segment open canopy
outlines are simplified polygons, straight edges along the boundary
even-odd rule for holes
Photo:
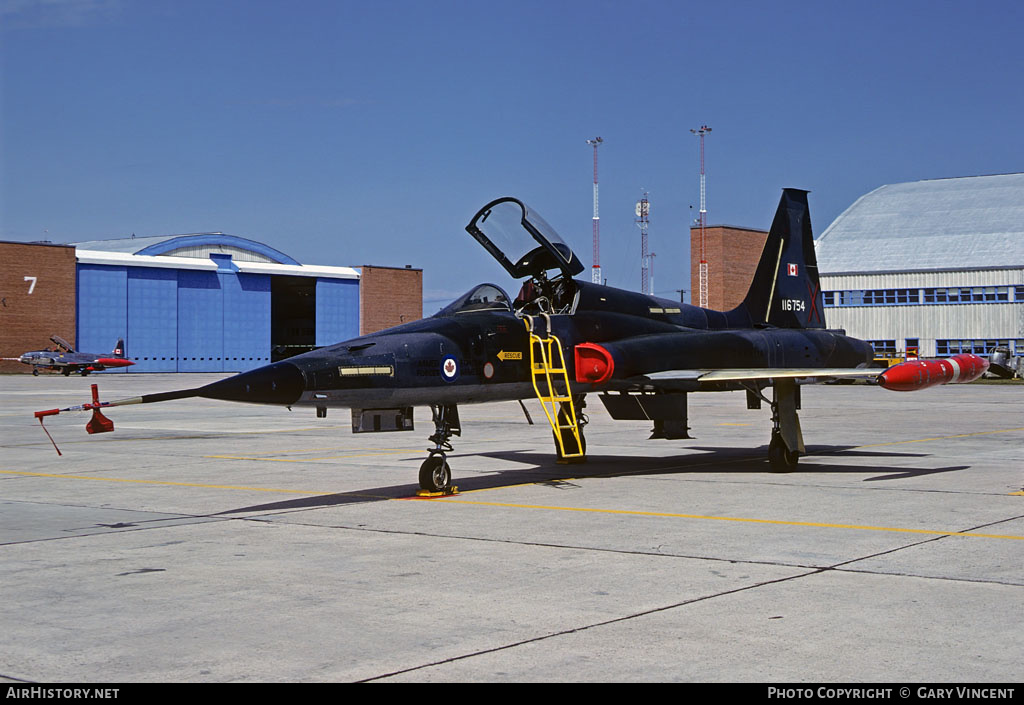
[[[557,269],[569,278],[583,271],[585,267],[549,224],[518,199],[507,197],[490,202],[475,215],[466,229],[476,239],[491,253],[514,278],[542,277],[546,271]]]

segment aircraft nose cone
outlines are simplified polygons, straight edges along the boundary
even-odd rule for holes
[[[289,405],[297,402],[305,388],[305,381],[301,371],[293,364],[285,360],[206,385],[198,390],[198,395],[207,398],[231,401],[268,404]]]

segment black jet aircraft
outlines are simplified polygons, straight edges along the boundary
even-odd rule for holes
[[[582,461],[586,456],[584,396],[595,393],[614,419],[651,421],[653,438],[688,439],[687,393],[746,389],[748,408],[770,405],[772,426],[767,455],[774,470],[792,469],[805,450],[798,417],[800,383],[859,377],[877,378],[880,385],[903,390],[978,378],[988,363],[970,354],[931,363],[903,363],[886,371],[871,368],[873,348],[866,342],[826,328],[805,190],[785,189],[745,300],[730,311],[716,311],[572,278],[585,267],[548,224],[520,200],[505,197],[488,203],[474,216],[466,229],[522,286],[514,299],[494,283],[479,285],[431,317],[319,349],[196,388],[100,403],[94,388],[93,402],[66,410],[93,410],[90,433],[113,428],[99,411],[102,407],[196,397],[255,403],[315,407],[319,417],[330,407],[351,408],[354,432],[412,430],[413,406],[430,405],[435,432],[419,475],[420,486],[429,493],[450,491],[452,475],[446,458],[452,437],[461,435],[458,404],[539,398],[549,420],[559,461]],[[36,412],[39,419],[65,409]]]
[[[124,339],[119,339],[112,353],[102,354],[79,352],[59,335],[50,336],[55,347],[42,350],[23,353],[19,358],[1,358],[10,361],[17,361],[33,366],[33,375],[38,375],[40,369],[45,369],[59,371],[67,377],[75,371],[85,376],[94,371],[101,371],[109,368],[126,367],[136,364],[124,357]]]

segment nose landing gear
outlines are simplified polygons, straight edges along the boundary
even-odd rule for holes
[[[434,443],[434,447],[428,449],[429,457],[422,463],[419,473],[420,495],[452,494],[458,489],[451,484],[451,473],[446,454],[454,449],[449,440],[453,436],[462,436],[457,406],[453,404],[430,406],[436,432],[427,439]]]

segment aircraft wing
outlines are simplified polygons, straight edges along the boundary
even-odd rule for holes
[[[812,379],[816,381],[824,381],[830,379],[875,379],[885,370],[876,368],[802,367],[800,368],[761,368],[718,370],[667,370],[663,372],[652,372],[627,379],[628,383],[656,387],[660,382],[672,386],[674,382],[735,382],[776,379]]]
[[[753,368],[747,369],[697,370],[674,370],[650,373],[632,379],[639,381],[648,380],[652,382],[676,380],[687,380],[701,382],[708,382],[806,378],[876,378],[884,370],[880,368]]]

